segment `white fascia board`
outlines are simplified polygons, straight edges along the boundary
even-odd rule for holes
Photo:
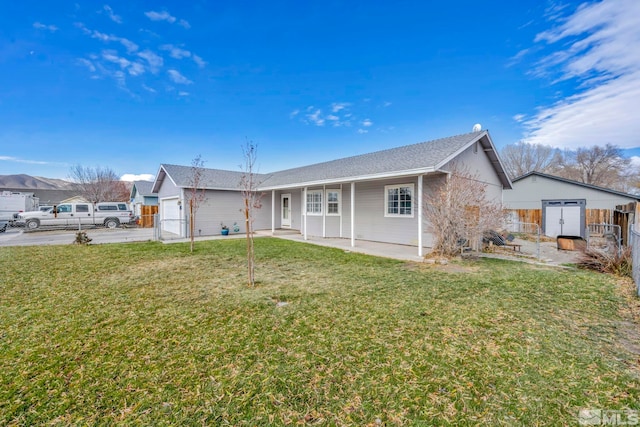
[[[400,171],[389,172],[351,177],[303,182],[299,183],[293,183],[274,186],[267,186],[256,189],[260,191],[275,190],[303,187],[307,187],[327,185],[349,182],[357,182],[398,178],[409,176],[414,176],[431,173],[436,171],[436,168],[430,167],[426,168],[422,168]]]

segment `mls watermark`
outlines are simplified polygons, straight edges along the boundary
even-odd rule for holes
[[[579,425],[590,426],[629,426],[640,425],[640,411],[636,410],[619,410],[597,409],[579,409],[577,417]]]

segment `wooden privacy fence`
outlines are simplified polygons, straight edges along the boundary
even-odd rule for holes
[[[618,205],[613,209],[586,209],[586,224],[608,224],[619,225],[621,228],[621,237],[623,246],[628,244],[629,230],[630,225],[637,218],[636,211],[639,208],[637,203],[633,202],[625,205]],[[542,222],[542,209],[509,209],[504,211],[509,214],[510,220],[526,223],[533,223],[538,224],[544,231],[544,225]]]
[[[143,228],[152,228],[154,225],[154,215],[158,213],[158,206],[141,205],[141,214],[138,220],[138,225]]]

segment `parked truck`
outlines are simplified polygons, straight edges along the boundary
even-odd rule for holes
[[[127,203],[115,202],[101,202],[95,204],[86,202],[84,203],[66,203],[51,207],[50,209],[23,213],[19,214],[15,224],[23,226],[29,230],[34,230],[42,226],[54,226],[81,227],[84,225],[100,225],[110,228],[115,228],[122,224],[127,224],[132,221],[133,215]]]
[[[24,192],[2,191],[0,194],[0,221],[5,221],[11,223],[16,219],[19,213],[38,210],[39,206],[39,199],[32,193]]]

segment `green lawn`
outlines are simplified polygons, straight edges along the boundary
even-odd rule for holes
[[[586,271],[550,269],[512,262],[484,259],[452,265],[452,273],[433,266],[389,260],[283,240],[256,238],[258,288],[245,286],[244,240],[198,242],[192,255],[185,244],[142,243],[138,244],[0,248],[0,425],[85,425],[104,424],[149,425],[515,425],[576,425],[578,408],[640,409],[640,389],[637,368],[638,355],[626,350],[637,342],[637,326],[631,323],[629,283]]]

